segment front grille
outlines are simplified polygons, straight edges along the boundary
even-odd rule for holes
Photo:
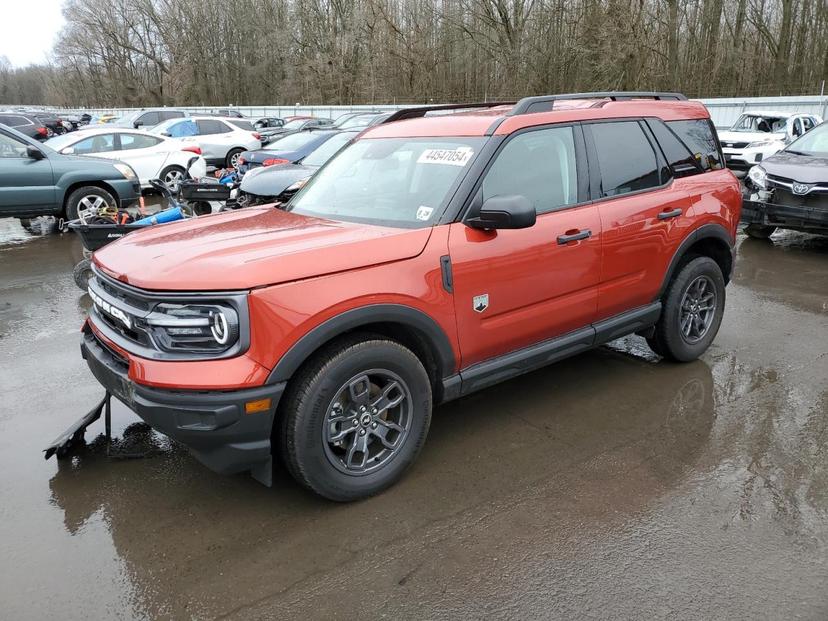
[[[750,142],[724,142],[723,141],[722,146],[728,148],[735,148],[739,149],[746,148],[749,143]]]
[[[99,285],[103,290],[126,304],[126,305],[146,311],[150,310],[150,304],[147,300],[143,299],[130,290],[124,287],[98,270],[95,270],[96,277]]]
[[[810,208],[828,212],[828,192],[813,192],[803,195],[794,194],[789,190],[785,188],[777,187],[774,194],[776,203],[787,206],[793,207]]]

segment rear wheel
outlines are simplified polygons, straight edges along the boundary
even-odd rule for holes
[[[173,165],[167,167],[161,171],[159,178],[167,185],[171,192],[176,193],[182,180],[184,180],[186,173],[185,169],[182,167]]]
[[[365,335],[344,341],[325,350],[313,359],[295,379],[286,395],[278,440],[283,460],[291,474],[298,482],[324,497],[336,501],[351,501],[378,493],[397,481],[417,456],[425,440],[430,422],[432,403],[431,384],[421,362],[410,350],[395,342],[378,337]]]
[[[671,282],[663,299],[662,315],[655,327],[653,336],[648,339],[648,343],[655,353],[672,360],[686,362],[698,358],[709,346],[717,334],[723,315],[725,304],[725,282],[719,265],[710,257],[698,257],[687,262]]]
[[[226,157],[226,166],[229,168],[234,168],[237,166],[239,158],[244,149],[236,148],[229,151]]]
[[[775,232],[776,228],[775,226],[768,226],[756,224],[750,224],[745,227],[745,231],[748,236],[755,239],[768,239]]]
[[[108,191],[96,186],[84,186],[73,191],[69,196],[66,203],[66,215],[68,220],[75,220],[79,219],[84,220],[95,215],[105,208],[117,209],[117,204],[115,198]]]

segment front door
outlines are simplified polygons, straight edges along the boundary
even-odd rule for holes
[[[581,130],[578,125],[546,127],[514,134],[500,150],[482,182],[477,203],[498,195],[523,195],[534,203],[538,216],[535,226],[514,230],[477,230],[460,223],[452,223],[449,236],[449,249],[452,266],[455,306],[463,368],[471,365],[590,325],[596,314],[600,263],[601,227],[597,208],[585,202],[587,191]]]
[[[15,137],[0,131],[0,217],[13,216],[35,215],[39,213],[53,213],[57,211],[56,198],[52,166],[49,158],[35,159],[26,154],[29,144]]]

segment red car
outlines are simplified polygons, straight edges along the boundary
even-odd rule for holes
[[[156,227],[127,236],[95,253],[89,291],[94,303],[84,329],[82,351],[96,378],[154,428],[185,444],[210,468],[225,473],[247,471],[270,485],[274,455],[279,457],[298,482],[330,500],[348,501],[375,493],[397,481],[423,446],[434,406],[634,332],[645,336],[655,352],[675,361],[693,361],[709,347],[722,320],[741,203],[740,185],[727,168],[705,107],[680,95],[660,93],[593,93],[525,98],[515,104],[484,104],[411,109],[399,114],[398,121],[368,129],[329,162],[281,209],[265,206]]]

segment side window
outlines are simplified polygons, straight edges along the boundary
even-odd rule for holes
[[[73,145],[74,153],[80,155],[106,152],[115,150],[114,134],[104,134],[93,136],[80,141]]]
[[[641,126],[635,121],[595,123],[590,125],[597,155],[601,177],[601,197],[616,196],[659,186],[661,182],[655,153]]]
[[[815,125],[813,117],[807,117],[801,117],[803,125],[804,132],[810,131]]]
[[[558,127],[530,131],[517,135],[506,144],[485,176],[482,186],[482,200],[501,195],[523,195],[531,201],[539,214],[577,203],[578,190],[574,136],[572,127]]]
[[[120,134],[121,150],[130,150],[147,148],[151,148],[162,141],[151,136],[147,136],[136,134]]]
[[[24,117],[19,116],[15,115],[4,115],[0,117],[0,122],[7,125],[11,127],[19,127],[34,124]]]
[[[10,136],[0,133],[0,158],[25,158],[28,145]]]
[[[179,138],[180,137],[186,137],[198,135],[199,131],[196,123],[190,120],[172,124],[167,131],[171,137]]]
[[[159,112],[148,112],[143,114],[137,119],[136,118],[136,123],[140,123],[140,125],[148,127],[152,127],[160,123]]]
[[[723,167],[721,154],[718,141],[711,122],[705,119],[696,119],[694,120],[668,121],[667,125],[687,146],[705,170],[719,169]]]
[[[681,177],[704,172],[700,162],[689,149],[661,119],[647,119],[647,124],[655,137],[669,166],[673,176]]]
[[[231,130],[224,124],[224,123],[218,120],[208,119],[210,120],[198,120],[197,122],[199,135],[208,135],[225,133]]]
[[[163,111],[158,113],[161,121],[163,121],[175,118],[184,118],[184,113],[180,111]]]

